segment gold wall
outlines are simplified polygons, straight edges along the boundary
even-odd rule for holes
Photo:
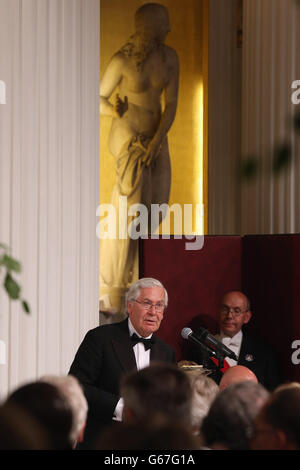
[[[169,133],[169,142],[172,170],[172,178],[170,199],[169,206],[174,203],[185,204],[207,204],[207,166],[206,161],[207,133],[207,51],[208,47],[207,40],[208,0],[161,0],[160,3],[167,7],[170,15],[171,31],[167,38],[166,43],[175,49],[179,57],[180,67],[180,80],[177,115]],[[101,22],[100,41],[100,78],[111,57],[126,41],[134,31],[134,14],[137,8],[147,2],[136,0],[100,0],[100,18]],[[100,203],[109,203],[115,178],[114,160],[108,149],[108,137],[111,121],[109,117],[100,117]],[[197,229],[193,220],[193,230]],[[201,228],[197,227],[199,233]]]

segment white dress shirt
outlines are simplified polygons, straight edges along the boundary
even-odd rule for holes
[[[138,342],[133,348],[134,353],[137,366],[137,370],[140,370],[150,365],[150,355],[151,349],[145,350],[145,346],[142,342]],[[124,404],[123,398],[120,398],[116,406],[113,417],[113,420],[118,421],[122,421],[122,416]],[[134,332],[137,336],[142,337],[134,328],[129,318],[128,320],[129,334],[131,338]],[[150,339],[152,336],[152,334],[145,338],[146,339]]]
[[[243,335],[242,331],[240,330],[236,335],[231,338],[231,337],[227,336],[221,331],[219,335],[216,335],[216,339],[217,339],[230,349],[236,354],[237,358],[239,358],[239,357],[241,346]],[[237,361],[233,359],[226,357],[225,359],[227,363],[231,366],[233,366],[237,365]]]

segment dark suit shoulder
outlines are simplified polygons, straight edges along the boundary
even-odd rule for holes
[[[76,354],[75,358],[83,353],[87,355],[91,354],[98,358],[102,352],[106,349],[112,340],[121,340],[128,337],[128,324],[127,319],[126,321],[113,324],[104,325],[98,326],[89,330],[85,335],[82,341]]]
[[[154,335],[155,339],[156,342],[160,345],[164,346],[166,349],[173,350],[173,349],[170,345],[160,338],[158,336]]]
[[[254,349],[262,353],[269,353],[273,352],[273,348],[272,347],[269,343],[264,341],[260,338],[244,333],[243,334],[243,338],[242,342],[243,346],[245,346],[249,349]]]
[[[157,351],[159,350],[162,355],[163,358],[168,362],[177,363],[177,360],[175,350],[167,343],[165,341],[154,335],[156,344],[154,350]],[[155,352],[154,355],[155,357]]]
[[[101,325],[91,329],[87,332],[86,336],[94,337],[96,338],[109,336],[120,333],[128,333],[128,321],[127,319],[123,321],[116,323]]]
[[[251,336],[247,334],[243,334],[243,338],[239,358],[238,364],[246,366],[254,372],[257,377],[259,382],[263,384],[268,390],[273,390],[280,383],[280,376],[277,363],[277,357],[275,352],[271,345],[258,338]]]

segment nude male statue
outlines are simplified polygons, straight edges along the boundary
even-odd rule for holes
[[[170,29],[168,10],[160,4],[148,3],[139,8],[135,15],[135,32],[128,41],[111,59],[102,77],[100,89],[100,114],[113,117],[109,138],[109,150],[115,159],[117,177],[111,200],[118,214],[119,196],[126,196],[128,207],[136,203],[143,203],[150,210],[151,204],[169,203],[171,172],[167,134],[175,117],[177,105],[179,73],[179,66],[177,54],[174,49],[165,45],[164,41]],[[133,262],[137,253],[138,240],[102,240],[100,244],[100,285],[105,289],[125,290],[132,281]],[[114,104],[109,100],[116,88],[118,92]]]

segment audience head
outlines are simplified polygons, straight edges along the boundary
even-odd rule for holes
[[[237,383],[247,381],[251,381],[255,383],[259,383],[256,376],[251,370],[244,366],[237,365],[235,366],[229,367],[224,373],[220,381],[219,387],[222,390],[235,383]]]
[[[248,381],[230,385],[218,394],[211,407],[206,417],[204,418],[201,430],[203,439],[208,447],[216,449],[244,450],[249,448],[249,441],[252,436],[254,427],[254,421],[258,413],[268,398],[269,394],[265,388],[260,384]]]
[[[134,283],[129,289],[126,296],[127,311],[131,322],[136,331],[143,337],[147,337],[159,329],[168,301],[168,296],[165,288],[158,280],[151,278],[142,278]]]
[[[83,441],[84,430],[86,422],[88,409],[88,404],[79,381],[73,375],[62,376],[48,375],[50,376],[45,376],[40,379],[43,382],[50,383],[58,388],[70,405],[72,412],[72,426],[70,432],[70,440],[74,448],[77,443]]]
[[[56,386],[46,383],[36,382],[24,385],[13,392],[7,399],[6,404],[17,406],[35,418],[38,423],[46,429],[51,441],[50,447],[55,450],[60,449],[71,449],[70,434],[72,427],[72,411],[68,402]]]
[[[250,304],[248,298],[241,292],[237,291],[233,291],[228,293],[223,297],[220,308],[219,321],[219,326],[220,330],[227,336],[232,337],[236,335],[241,329],[244,324],[248,323],[250,319],[252,314],[250,308]]]
[[[126,422],[137,421],[158,415],[167,418],[177,420],[190,426],[192,392],[190,383],[186,374],[175,365],[164,363],[152,363],[151,365],[137,372],[133,372],[124,377],[121,384],[121,395],[124,400],[123,420]]]
[[[199,433],[204,417],[206,416],[212,403],[216,397],[219,392],[219,388],[215,381],[208,377],[205,373],[194,370],[187,370],[185,372],[189,378],[192,389],[192,397],[191,418],[192,428],[195,434]]]
[[[272,394],[258,415],[255,424],[255,432],[251,444],[251,448],[255,450],[300,450],[300,387],[291,387],[289,388],[284,388]]]
[[[30,414],[20,407],[11,403],[6,403],[0,407],[0,450],[47,450],[52,449],[47,430]]]
[[[198,442],[186,426],[180,423],[176,420],[165,419],[161,417],[156,416],[152,419],[139,421],[126,423],[122,422],[116,426],[113,425],[105,430],[100,436],[95,447],[96,450],[197,450],[199,446]]]
[[[300,383],[295,381],[291,382],[288,382],[280,384],[274,391],[275,393],[280,391],[283,390],[287,389],[296,388],[300,389]]]

